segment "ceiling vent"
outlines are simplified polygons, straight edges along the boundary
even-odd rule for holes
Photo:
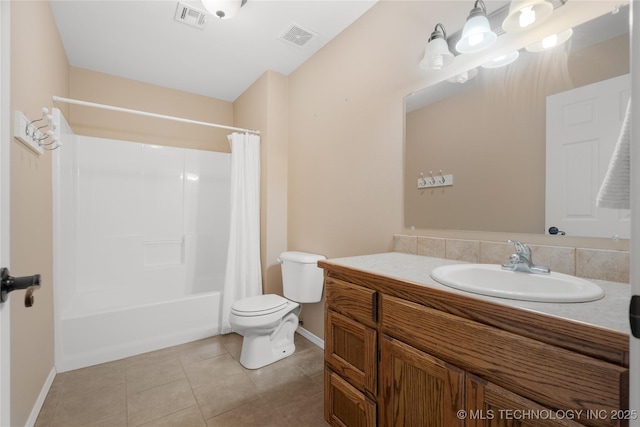
[[[189,25],[196,28],[203,29],[206,23],[207,17],[206,13],[181,2],[178,3],[174,19],[179,22]]]
[[[318,34],[311,31],[300,26],[293,24],[280,36],[280,40],[281,39],[296,46],[301,47],[305,46],[309,41],[318,36]]]

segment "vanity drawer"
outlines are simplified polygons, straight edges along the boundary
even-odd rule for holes
[[[628,407],[628,369],[486,325],[383,294],[381,304],[383,333],[401,340],[417,348],[517,394],[554,409],[590,410],[594,413],[606,413]],[[613,426],[626,425],[607,417],[603,419],[591,419],[584,424],[598,426]]]
[[[376,326],[378,318],[378,312],[377,301],[378,293],[370,289],[332,278],[326,278],[325,287],[325,299],[327,308],[336,311],[360,322],[365,325],[372,327]]]
[[[325,361],[332,369],[348,380],[357,388],[373,397],[377,391],[377,331],[354,320],[331,310],[327,310],[325,316]]]

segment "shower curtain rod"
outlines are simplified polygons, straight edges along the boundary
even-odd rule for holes
[[[157,118],[165,119],[187,123],[219,128],[235,131],[246,132],[259,135],[260,131],[229,126],[194,120],[172,116],[153,113],[125,108],[90,102],[55,96],[53,96],[53,101],[98,108],[109,110],[122,112]]]

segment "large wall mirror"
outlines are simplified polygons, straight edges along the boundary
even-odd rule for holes
[[[590,97],[589,88],[600,88],[609,94],[607,82],[621,80],[623,86],[629,84],[629,6],[621,7],[573,27],[573,34],[569,41],[549,50],[532,52],[522,48],[518,60],[506,67],[491,69],[478,67],[476,76],[463,83],[444,81],[409,95],[405,100],[405,226],[414,228],[547,234],[550,226],[547,211],[557,199],[561,216],[576,210],[575,220],[588,225],[565,231],[568,235],[576,236],[628,238],[628,212],[613,211],[609,214],[622,221],[621,230],[592,231],[589,215],[596,216],[595,198],[605,173],[619,134],[629,94],[628,88],[616,91],[612,99],[613,107],[587,104],[570,96]],[[547,134],[566,135],[569,127],[582,123],[589,117],[600,130],[587,129],[581,139],[585,144],[569,144],[558,153],[549,148]],[[450,175],[453,185],[419,188],[419,179],[439,182]],[[561,97],[561,105],[556,112],[546,105]],[[614,110],[611,119],[604,120],[604,113]],[[603,139],[611,142],[609,149],[601,144]],[[560,121],[559,129],[549,129]],[[570,177],[556,175],[570,172]],[[585,193],[591,198],[584,202]]]

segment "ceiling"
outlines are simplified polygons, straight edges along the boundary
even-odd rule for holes
[[[107,0],[49,0],[70,65],[122,77],[232,102],[268,69],[287,76],[375,4],[376,0],[282,0],[248,0],[234,18],[222,20],[210,15],[201,29],[174,20],[179,0]],[[281,38],[293,25],[315,35],[302,47],[286,41]],[[182,2],[192,8],[205,12],[202,3],[198,0]]]

